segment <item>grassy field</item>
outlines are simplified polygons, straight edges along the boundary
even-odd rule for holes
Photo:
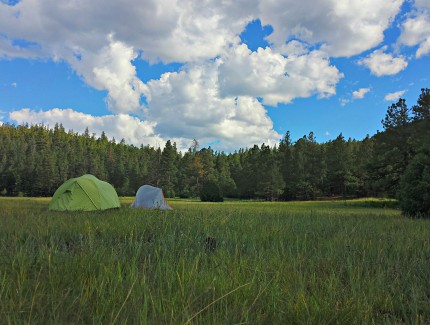
[[[59,213],[46,210],[50,199],[0,198],[0,323],[13,324],[89,324],[93,323],[116,324],[130,323],[141,324],[430,324],[430,220],[409,219],[401,216],[398,210],[392,209],[393,202],[374,200],[277,203],[251,202],[228,202],[212,204],[192,201],[171,200],[174,211],[149,211],[128,209],[132,198],[121,198],[123,206],[120,210],[88,213]],[[216,237],[216,252],[206,250],[204,242],[207,236]]]

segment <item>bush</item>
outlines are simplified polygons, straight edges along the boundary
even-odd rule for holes
[[[203,186],[201,190],[200,197],[201,201],[206,202],[223,202],[223,196],[222,196],[220,188],[216,182],[212,181],[207,181]]]
[[[407,167],[405,172],[400,181],[399,202],[403,213],[412,216],[423,216],[430,217],[430,155],[424,153],[420,153],[414,157]]]

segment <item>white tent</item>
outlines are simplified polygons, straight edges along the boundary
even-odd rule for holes
[[[138,190],[134,201],[130,207],[133,208],[157,209],[164,210],[173,210],[167,203],[164,197],[163,193],[161,189],[150,185],[142,185]]]

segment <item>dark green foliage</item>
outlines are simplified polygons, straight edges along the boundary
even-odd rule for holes
[[[412,111],[414,114],[414,120],[422,120],[430,118],[430,89],[428,88],[422,88],[419,97],[417,101],[417,105],[412,106]]]
[[[305,200],[314,199],[322,194],[323,179],[325,178],[326,174],[324,151],[323,145],[318,145],[312,131],[308,136],[304,136],[295,142],[293,146],[288,146],[288,133],[280,146],[280,150],[283,155],[284,161],[288,163],[283,167],[283,174],[285,178],[286,190],[285,197],[292,199],[298,199]]]
[[[88,130],[82,135],[77,134],[72,131],[66,132],[62,125],[56,125],[52,130],[43,125],[19,126],[4,124],[0,128],[0,187],[8,195],[16,195],[21,192],[28,196],[51,196],[58,186],[68,179],[89,173],[114,185],[119,195],[134,195],[138,187],[148,181],[147,157],[156,150],[149,147],[138,148],[125,144],[124,140],[117,144],[114,140],[109,141],[104,133],[97,139],[89,134]]]
[[[4,124],[0,126],[0,195],[49,196],[67,179],[89,173],[112,184],[120,196],[134,195],[141,185],[150,184],[162,188],[167,197],[197,198],[201,194],[205,184],[216,184],[222,196],[233,198],[258,199],[270,201],[279,200],[309,200],[327,197],[339,197],[348,198],[369,196],[399,198],[400,181],[413,158],[430,145],[430,89],[423,88],[415,105],[409,110],[404,99],[400,99],[389,107],[382,123],[385,130],[360,141],[344,138],[342,134],[333,140],[319,144],[312,132],[293,142],[288,131],[277,148],[262,144],[228,154],[215,151],[211,148],[200,148],[196,139],[186,153],[177,152],[176,144],[168,140],[163,148],[155,148],[142,144],[139,148],[121,141],[109,140],[104,132],[97,138],[87,129],[82,136],[57,124],[52,130],[43,125],[19,126]]]
[[[384,120],[380,121],[383,125],[385,130],[404,126],[409,123],[411,119],[409,115],[409,110],[407,107],[405,99],[400,98],[397,103],[391,105],[388,109]]]
[[[400,206],[403,212],[408,215],[415,216],[430,217],[430,154],[420,153],[414,157],[414,158],[410,163],[401,179],[400,186],[400,193],[399,198]]]
[[[175,197],[175,185],[176,181],[177,169],[176,165],[177,165],[176,159],[177,155],[176,144],[172,145],[170,140],[168,140],[163,151],[161,155],[160,170],[161,171],[160,176],[160,184],[164,191],[164,195],[167,197]]]
[[[223,202],[223,198],[219,185],[214,181],[207,181],[202,187],[201,191],[200,196],[201,201],[206,202]]]
[[[398,196],[403,213],[411,216],[429,214],[430,180],[429,172],[430,124],[429,106],[430,100],[430,94],[429,89],[422,89],[416,105],[412,107],[413,118],[408,118],[404,113],[409,111],[404,100],[400,99],[396,105],[391,105],[397,107],[398,119],[393,119],[393,110],[388,109],[385,121],[396,121],[389,125],[385,122],[386,131],[375,136],[374,154],[369,167],[373,190],[378,193],[384,193],[392,197]]]

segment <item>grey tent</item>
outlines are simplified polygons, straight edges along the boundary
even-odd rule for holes
[[[156,209],[163,210],[173,210],[167,203],[164,197],[163,193],[161,189],[150,185],[142,185],[138,190],[134,201],[130,207],[133,208]]]

